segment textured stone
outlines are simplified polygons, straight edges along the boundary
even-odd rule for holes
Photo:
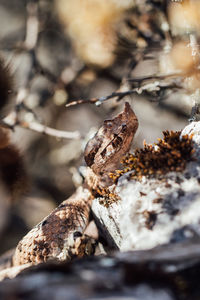
[[[189,162],[183,172],[169,172],[160,179],[143,177],[141,181],[131,180],[129,178],[130,173],[124,175],[119,179],[116,190],[117,195],[119,195],[121,199],[107,208],[99,203],[99,199],[95,199],[92,206],[92,209],[102,234],[107,240],[108,244],[113,245],[123,251],[138,249],[149,249],[162,244],[177,242],[195,237],[200,235],[200,174],[200,122],[193,122],[183,129],[182,135],[188,134],[189,135],[193,134],[194,147],[196,151],[194,155],[197,160]]]
[[[5,280],[0,283],[0,295],[1,299],[18,299],[20,294],[20,299],[30,299],[34,300],[38,299],[81,300],[92,300],[94,299],[103,300],[186,300],[191,299],[196,300],[200,299],[200,293],[198,281],[200,274],[200,254],[199,250],[200,244],[200,240],[198,239],[194,242],[183,241],[184,242],[157,247],[151,250],[135,251],[124,253],[117,253],[111,256],[90,257],[86,259],[81,259],[68,263],[64,262],[60,263],[49,262],[28,268],[20,273],[20,275],[10,280]],[[14,271],[17,272],[19,267],[15,267],[10,275],[15,276]]]

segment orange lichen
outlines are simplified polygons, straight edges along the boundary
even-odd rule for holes
[[[109,175],[115,183],[121,175],[122,175],[130,171],[134,171],[131,174],[131,178],[140,180],[142,176],[153,177],[158,177],[167,173],[171,171],[179,172],[185,169],[186,163],[194,159],[192,155],[194,152],[192,137],[187,135],[180,137],[181,132],[165,131],[163,132],[164,138],[162,139],[158,139],[158,141],[155,145],[151,145],[145,144],[143,149],[136,149],[135,153],[126,155],[122,161],[123,169],[121,170],[117,170]]]
[[[117,202],[120,199],[118,195],[117,195],[113,192],[110,191],[109,188],[98,188],[95,194],[94,195],[95,197],[99,197],[100,199],[99,198],[99,203],[107,208],[113,203]]]

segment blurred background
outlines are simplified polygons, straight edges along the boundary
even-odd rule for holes
[[[139,128],[132,147],[142,147],[144,139],[147,143],[154,143],[162,134],[162,130],[181,130],[187,123],[192,114],[198,113],[199,89],[199,49],[200,1],[124,0],[41,0],[36,1],[20,0],[0,0],[0,52],[13,77],[12,99],[14,106],[5,120],[15,128],[12,134],[12,143],[16,144],[24,159],[29,180],[29,187],[18,200],[0,201],[0,253],[15,246],[21,237],[62,201],[72,194],[78,185],[83,182],[79,167],[84,165],[83,152],[86,142],[95,132],[104,120],[114,115],[123,109],[124,101],[129,101],[139,120]],[[111,95],[114,92],[121,92],[120,96],[111,97],[106,101],[96,101],[97,105],[87,102],[69,107],[65,105],[77,100],[97,99]],[[44,133],[48,125],[48,134]]]

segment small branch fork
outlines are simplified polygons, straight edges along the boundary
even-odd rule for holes
[[[80,139],[81,137],[80,133],[77,131],[72,132],[59,130],[41,124],[39,119],[32,109],[26,105],[26,99],[29,95],[31,83],[35,77],[36,73],[42,71],[54,84],[58,80],[51,74],[46,72],[40,65],[36,57],[35,50],[37,46],[38,42],[38,37],[40,28],[40,24],[38,14],[38,0],[34,1],[30,1],[27,5],[27,10],[26,33],[25,38],[22,44],[19,48],[23,51],[26,51],[30,53],[32,58],[32,66],[35,71],[30,73],[27,77],[27,80],[23,87],[18,90],[16,97],[16,103],[15,108],[3,121],[4,125],[8,126],[9,128],[13,129],[17,126],[47,135],[52,136],[59,139]],[[22,110],[31,114],[34,121],[26,122],[28,121],[24,120],[20,113]]]
[[[34,131],[40,133],[58,138],[59,139],[80,139],[81,137],[80,133],[77,131],[72,132],[59,130],[46,126],[38,122],[34,121],[28,122],[20,119],[19,109],[21,111],[22,109],[26,111],[31,114],[34,120],[38,119],[35,113],[29,108],[28,109],[24,103],[24,100],[27,95],[25,90],[21,89],[18,93],[18,96],[16,101],[17,103],[14,111],[11,112],[2,122],[10,128],[13,129],[17,126]]]
[[[163,76],[151,76],[139,78],[134,78],[126,79],[127,82],[136,83],[140,86],[132,89],[124,91],[118,91],[114,92],[107,96],[105,96],[98,98],[93,98],[85,100],[81,99],[69,103],[65,106],[68,107],[74,106],[76,105],[88,103],[95,104],[98,106],[102,104],[104,102],[114,98],[118,98],[115,100],[119,101],[124,98],[124,97],[129,95],[136,94],[140,95],[144,92],[149,92],[158,91],[162,89],[175,88],[181,88],[181,85],[178,84],[173,80],[174,79],[178,77],[183,77],[187,74],[180,73],[176,73],[178,74],[171,74]],[[163,81],[167,79],[171,79],[174,81],[171,82],[167,81]],[[150,81],[145,84],[141,86],[139,85],[146,81]]]
[[[51,83],[55,86],[51,89],[54,90],[58,81],[57,77],[52,73],[45,69],[40,63],[37,58],[36,51],[40,29],[39,11],[38,0],[30,0],[27,5],[27,12],[26,33],[25,38],[21,46],[21,50],[28,51],[32,58],[32,72],[27,76],[27,80],[23,87],[18,92],[16,98],[16,109],[4,120],[5,124],[13,128],[18,126],[37,132],[63,139],[80,139],[80,133],[76,131],[75,132],[71,132],[59,130],[43,125],[33,110],[26,106],[26,99],[29,95],[31,84],[36,74],[41,73],[51,81]],[[94,98],[85,100],[81,99],[69,103],[65,106],[68,107],[85,103],[90,103],[100,105],[104,102],[114,98],[118,101],[129,95],[137,94],[141,94],[144,92],[157,92],[171,88],[180,88],[176,81],[176,78],[180,78],[187,75],[179,72],[178,74],[172,74],[164,76],[151,76],[139,78],[128,78],[122,81],[122,85],[120,89],[106,96],[98,98]],[[24,120],[20,112],[25,111],[32,114],[31,121]],[[62,82],[61,77],[58,82]],[[141,56],[137,59],[140,60]],[[132,87],[129,89],[130,84]],[[172,79],[170,81],[166,79]]]
[[[30,122],[22,121],[18,121],[15,123],[13,123],[12,118],[12,116],[8,116],[7,118],[3,120],[3,123],[9,127],[10,128],[14,129],[16,127],[14,126],[19,126],[23,128],[27,129],[50,136],[60,139],[80,139],[81,137],[79,131],[76,131],[72,132],[59,130],[49,127],[37,122]]]

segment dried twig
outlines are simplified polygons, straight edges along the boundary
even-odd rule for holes
[[[26,26],[26,35],[24,43],[25,48],[30,51],[30,50],[35,48],[37,44],[38,38],[39,29],[38,10],[38,3],[32,2],[31,2],[27,4],[27,12],[28,14]]]
[[[161,77],[156,77],[156,79],[160,79],[161,81],[158,80],[146,84],[140,87],[137,87],[126,91],[120,92],[121,91],[113,92],[112,94],[98,98],[94,98],[85,100],[81,99],[69,103],[65,106],[67,107],[76,106],[74,105],[89,103],[95,104],[98,106],[102,104],[104,102],[108,100],[113,98],[117,98],[117,101],[119,101],[124,98],[124,97],[129,95],[136,94],[140,95],[144,92],[148,92],[159,91],[162,89],[176,88],[181,88],[181,85],[178,84],[174,82],[171,82],[173,83],[163,81],[161,80],[166,78],[159,76]],[[150,76],[152,77],[136,78],[135,82],[141,82],[147,80],[149,80],[155,78],[155,77]],[[169,75],[169,77],[175,77],[175,75]],[[151,102],[153,102],[152,99]]]
[[[126,80],[129,82],[141,83],[145,81],[152,80],[161,80],[159,81],[163,80],[176,78],[189,76],[191,74],[184,72],[186,73],[180,72],[176,72],[178,73],[173,73],[162,75],[153,75],[136,78],[127,78]]]
[[[36,132],[55,137],[61,139],[80,139],[81,137],[80,132],[78,131],[74,131],[74,132],[58,130],[44,125],[38,122],[33,121],[29,122],[22,120],[19,119],[19,115],[15,112],[13,110],[2,122],[10,128],[14,130],[15,126],[19,126],[23,128],[31,130]],[[34,118],[34,114],[32,112],[33,116]]]
[[[66,107],[74,106],[80,104],[91,103],[95,103],[97,106],[102,104],[103,102],[115,97],[122,98],[128,95],[130,95],[136,92],[135,89],[133,90],[131,90],[123,92],[113,92],[113,93],[109,95],[104,97],[105,96],[98,98],[94,98],[86,100],[81,99],[71,102],[66,105]]]
[[[17,125],[23,128],[29,129],[34,131],[40,133],[55,137],[61,139],[80,139],[80,133],[77,131],[72,132],[59,130],[46,126],[36,122],[30,122],[30,123],[21,121],[23,122],[19,122]]]

